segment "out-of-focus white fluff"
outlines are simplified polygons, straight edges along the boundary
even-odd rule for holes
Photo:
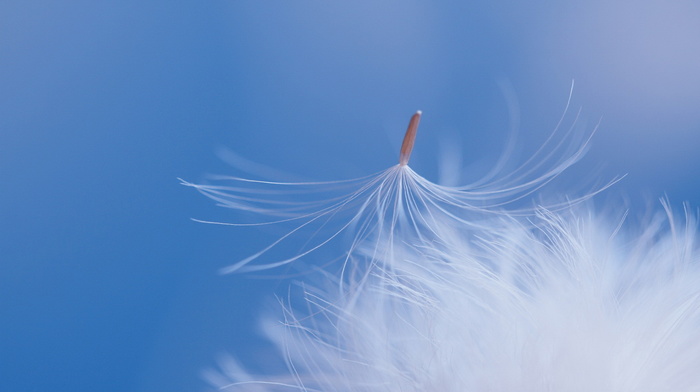
[[[285,326],[268,325],[268,333],[286,355],[295,379],[288,382],[302,390],[339,391],[652,391],[700,391],[700,277],[693,229],[679,227],[675,233],[657,222],[636,236],[616,228],[616,224],[583,211],[554,214],[543,211],[538,214],[536,227],[521,225],[517,220],[500,219],[490,231],[481,231],[473,242],[464,239],[464,233],[456,232],[445,244],[404,244],[389,261],[391,268],[380,268],[354,282],[354,286],[341,294],[307,292],[310,310],[298,316],[288,309]]]
[[[499,188],[446,188],[426,181],[407,166],[397,166],[353,184],[355,191],[308,211],[294,204],[288,208],[295,213],[279,221],[301,221],[284,239],[290,239],[308,225],[337,225],[307,250],[278,264],[285,264],[308,255],[342,233],[351,231],[354,239],[348,247],[340,276],[328,277],[326,285],[301,286],[305,307],[285,305],[283,319],[264,322],[266,335],[277,345],[289,371],[283,375],[249,375],[233,362],[211,378],[221,390],[232,391],[454,391],[531,392],[554,391],[621,392],[700,391],[700,271],[694,218],[686,212],[683,225],[675,222],[669,209],[644,223],[626,224],[623,214],[601,216],[583,203],[568,202],[525,211],[503,209],[500,197],[511,200],[530,194],[577,160],[583,150],[579,148],[548,173],[520,185],[504,184]],[[196,185],[199,190],[229,207],[246,210],[249,201],[240,185],[229,187]],[[233,268],[245,269],[265,252],[258,252]],[[252,182],[256,185],[286,185],[278,183]]]

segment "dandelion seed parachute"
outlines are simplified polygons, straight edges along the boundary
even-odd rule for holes
[[[223,178],[234,185],[191,185],[226,207],[279,217],[266,223],[293,223],[294,229],[267,248],[235,264],[223,272],[259,270],[284,265],[312,256],[315,251],[351,232],[353,238],[341,259],[343,267],[339,276],[325,275],[326,285],[300,286],[306,309],[293,306],[294,298],[285,303],[283,321],[264,321],[265,334],[276,344],[289,370],[283,375],[250,375],[233,360],[223,363],[221,372],[209,372],[207,377],[223,391],[537,391],[700,391],[700,264],[694,218],[686,212],[685,225],[676,223],[670,210],[638,228],[623,225],[624,216],[602,217],[579,203],[593,194],[533,209],[507,207],[535,193],[582,156],[585,142],[554,163],[544,147],[522,167],[494,181],[461,187],[444,187],[429,182],[410,169],[408,161],[421,112],[411,118],[398,165],[363,179],[330,183],[285,183]],[[300,253],[276,262],[259,263],[270,250],[284,241],[296,241],[321,228],[331,234],[317,235]],[[304,192],[315,190],[325,195],[329,187],[340,194],[318,203],[291,202],[279,196],[278,187]],[[546,164],[552,168],[536,176]]]

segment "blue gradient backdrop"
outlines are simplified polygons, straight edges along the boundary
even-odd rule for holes
[[[628,172],[628,177],[610,192],[644,202],[667,194],[675,206],[684,200],[700,206],[700,72],[700,6],[694,1],[533,1],[357,1],[347,2],[230,0],[202,2],[138,1],[54,1],[0,2],[0,362],[0,391],[197,391],[203,388],[198,371],[213,364],[222,352],[234,353],[259,366],[265,362],[265,347],[255,333],[255,318],[281,283],[242,276],[218,276],[215,271],[269,242],[276,233],[198,224],[189,219],[236,220],[236,214],[219,209],[191,189],[180,186],[177,177],[197,182],[208,173],[225,174],[233,172],[215,153],[225,147],[251,160],[306,178],[325,180],[359,177],[393,165],[408,118],[418,108],[425,112],[411,167],[435,181],[441,142],[461,142],[465,165],[487,168],[505,141],[509,111],[500,86],[518,96],[521,114],[520,149],[525,152],[544,140],[563,110],[572,78],[576,80],[573,108],[583,107],[582,122],[591,128],[603,118],[587,158],[575,170],[607,179]]]

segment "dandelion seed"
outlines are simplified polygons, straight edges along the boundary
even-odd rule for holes
[[[350,230],[354,239],[340,258],[346,262],[362,247],[365,251],[368,243],[384,244],[385,238],[389,243],[411,241],[425,242],[430,238],[439,238],[444,225],[461,225],[472,228],[480,228],[484,219],[491,219],[494,215],[513,216],[530,216],[535,213],[532,207],[512,207],[546,185],[581,158],[587,147],[587,141],[574,148],[560,141],[552,151],[545,151],[546,145],[539,149],[526,163],[515,170],[499,177],[494,173],[489,173],[493,181],[478,181],[471,185],[451,187],[434,184],[419,175],[408,166],[422,112],[418,111],[411,117],[400,151],[399,164],[376,174],[361,178],[342,181],[293,183],[222,176],[214,178],[223,185],[183,184],[195,188],[224,207],[274,218],[270,220],[250,224],[196,220],[202,222],[233,226],[252,226],[282,224],[297,224],[291,230],[263,249],[221,270],[222,273],[258,271],[287,265],[304,258],[329,245],[339,243]],[[546,205],[547,210],[557,211],[587,199],[613,184],[614,180],[592,192],[560,202]],[[307,245],[289,257],[269,257],[270,251],[290,243],[303,243]],[[553,166],[538,174],[543,164],[539,157]],[[378,255],[386,246],[371,251],[377,255],[371,263],[381,259]],[[298,194],[314,201],[293,201]],[[575,123],[575,118],[567,133],[571,133]],[[561,120],[553,134],[559,131]],[[555,140],[551,136],[545,144]]]
[[[399,164],[401,166],[405,166],[408,164],[412,150],[414,145],[418,127],[422,113],[421,111],[417,111],[411,118],[410,122],[403,141],[400,153]]]

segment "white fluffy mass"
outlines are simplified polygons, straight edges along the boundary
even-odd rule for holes
[[[273,223],[294,223],[294,228],[277,242],[226,270],[254,270],[289,264],[303,258],[313,258],[317,250],[350,237],[336,274],[317,272],[325,283],[302,284],[285,303],[282,317],[264,323],[265,334],[279,349],[279,357],[288,364],[286,373],[252,375],[235,362],[224,363],[220,372],[210,372],[208,378],[223,391],[482,392],[537,392],[550,391],[621,392],[700,391],[700,272],[695,219],[687,212],[678,223],[669,207],[649,218],[626,222],[626,212],[596,213],[585,197],[528,209],[507,208],[510,202],[528,197],[579,159],[586,146],[573,150],[534,178],[527,176],[538,171],[525,165],[498,181],[461,187],[443,187],[423,179],[407,165],[398,165],[373,176],[348,182],[289,184],[226,178],[232,185],[191,185],[229,208],[280,216]],[[270,250],[286,241],[296,243],[303,238],[306,247],[296,255],[257,264]],[[304,194],[315,190],[327,197],[329,187],[340,194],[312,203],[284,199],[298,190]],[[280,187],[294,191],[272,192]]]

